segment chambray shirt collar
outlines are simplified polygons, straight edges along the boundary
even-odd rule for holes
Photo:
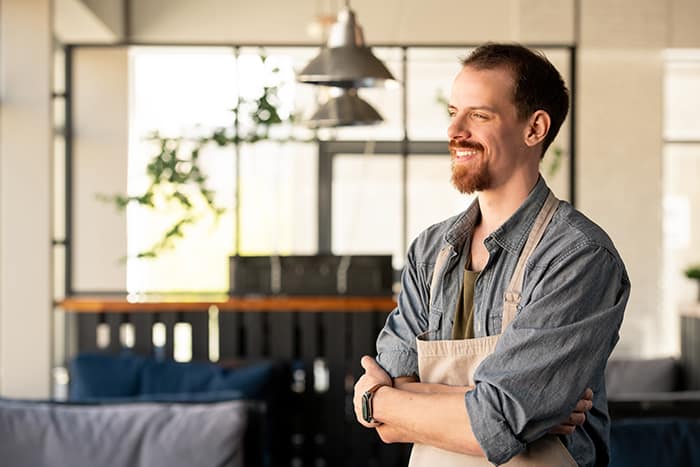
[[[451,227],[445,232],[444,241],[451,245],[455,250],[460,251],[468,239],[470,239],[475,226],[481,215],[478,198],[477,196],[470,205],[457,219]]]
[[[512,253],[517,254],[521,251],[526,241],[537,216],[545,202],[550,190],[541,175],[526,199],[513,215],[497,229],[489,235],[485,241],[487,245],[492,241],[497,243],[504,249]]]
[[[550,191],[541,175],[524,202],[509,219],[485,239],[486,246],[490,250],[494,242],[509,252],[516,254],[521,251],[534,222]],[[445,241],[457,249],[461,249],[468,238],[469,239],[480,216],[478,196],[445,234]]]

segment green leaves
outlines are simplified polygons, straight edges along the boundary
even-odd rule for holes
[[[696,265],[689,266],[689,267],[685,269],[684,273],[687,278],[694,279],[700,279],[700,264],[696,264]]]
[[[148,249],[137,254],[135,258],[146,259],[155,259],[165,251],[173,249],[186,234],[187,226],[194,224],[204,217],[199,208],[203,203],[216,222],[226,212],[225,208],[216,204],[216,192],[207,186],[208,178],[200,164],[200,152],[208,145],[224,147],[270,139],[270,127],[287,122],[293,123],[297,118],[293,115],[286,119],[282,118],[278,109],[280,105],[277,86],[263,86],[262,95],[254,99],[241,99],[236,107],[231,110],[234,115],[231,127],[222,127],[214,129],[210,134],[195,138],[175,137],[164,137],[154,130],[146,139],[155,142],[158,151],[147,164],[146,169],[149,185],[143,193],[129,196],[120,194],[111,195],[97,194],[98,199],[113,205],[119,210],[123,210],[131,204],[155,210],[169,211],[176,207],[183,214],[164,230],[161,238]],[[250,129],[241,135],[241,120]],[[281,72],[276,66],[269,71],[275,77]],[[263,63],[267,57],[262,56]],[[295,139],[291,137],[284,141]]]

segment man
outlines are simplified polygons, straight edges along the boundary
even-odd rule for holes
[[[363,357],[364,374],[355,386],[355,408],[358,419],[364,426],[376,428],[384,442],[415,442],[411,466],[486,465],[608,465],[609,424],[603,370],[616,342],[630,288],[625,267],[610,239],[600,228],[569,205],[554,198],[539,173],[539,162],[557,133],[568,111],[568,93],[559,72],[542,56],[518,45],[486,44],[467,56],[453,84],[449,106],[451,121],[448,132],[453,184],[461,193],[478,193],[477,199],[464,213],[428,228],[410,245],[397,306],[377,339],[378,358]]]

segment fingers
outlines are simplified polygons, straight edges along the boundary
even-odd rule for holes
[[[592,408],[593,404],[591,400],[583,399],[578,401],[575,407],[574,412],[587,412]]]
[[[575,430],[577,426],[581,426],[585,423],[586,417],[585,413],[574,412],[570,415],[566,421],[557,426],[556,426],[549,431],[550,434],[563,435],[567,435],[572,434]]]
[[[376,380],[376,383],[380,383],[391,386],[392,384],[392,380],[390,376],[386,372],[376,361],[373,357],[366,355],[362,357],[360,362],[362,367],[365,371],[365,374]]]
[[[594,394],[591,388],[586,388],[581,398],[577,403],[573,411],[565,421],[551,429],[548,433],[558,435],[568,435],[573,433],[577,426],[582,426],[586,420],[586,413],[591,410],[593,406],[593,402],[592,402]]]
[[[367,355],[364,355],[361,359],[360,363],[361,363],[362,368],[366,371],[368,371],[373,368],[378,366],[374,358],[371,357]]]
[[[564,424],[568,425],[572,425],[581,426],[585,423],[586,417],[587,416],[583,413],[577,413],[575,412],[570,415],[568,419]]]

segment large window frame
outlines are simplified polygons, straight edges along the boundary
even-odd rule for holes
[[[64,296],[112,294],[116,291],[86,290],[76,290],[73,284],[73,254],[78,246],[73,243],[73,211],[73,126],[71,98],[73,89],[72,58],[76,49],[84,47],[111,47],[104,44],[70,44],[63,47],[64,67],[64,89],[53,93],[55,103],[63,102],[64,125],[57,131],[64,141],[62,168],[64,172],[63,203],[57,210],[63,210],[63,236],[55,234],[53,240],[55,258],[62,258],[63,267],[58,269],[55,274],[64,276],[54,279]],[[401,50],[403,77],[401,88],[401,118],[403,129],[403,139],[389,141],[375,141],[374,152],[377,156],[388,155],[400,155],[402,159],[402,190],[401,205],[403,224],[401,231],[402,244],[400,249],[405,252],[408,244],[407,233],[407,161],[413,155],[425,155],[446,154],[446,141],[419,141],[409,139],[407,120],[407,93],[409,77],[405,73],[408,61],[408,51],[413,48],[462,48],[467,50],[475,47],[479,44],[449,44],[413,45],[377,44],[373,47],[396,48]],[[333,159],[338,154],[363,154],[366,141],[329,140],[316,138],[315,142],[318,147],[318,210],[317,218],[318,238],[318,253],[329,253],[332,249],[332,218]],[[576,205],[576,46],[565,44],[525,44],[530,47],[546,51],[551,49],[568,52],[569,66],[570,110],[568,117],[568,147],[564,150],[568,156],[568,198],[570,203]],[[244,47],[272,48],[281,49],[286,48],[313,47],[308,44],[176,44],[185,47],[230,47],[237,53]],[[142,43],[114,44],[113,47],[147,46],[152,47],[172,47],[173,44]],[[235,219],[237,234],[236,242],[240,243],[239,212],[235,212]],[[240,164],[240,157],[236,157],[236,165]],[[236,173],[240,174],[240,167],[236,167]]]

